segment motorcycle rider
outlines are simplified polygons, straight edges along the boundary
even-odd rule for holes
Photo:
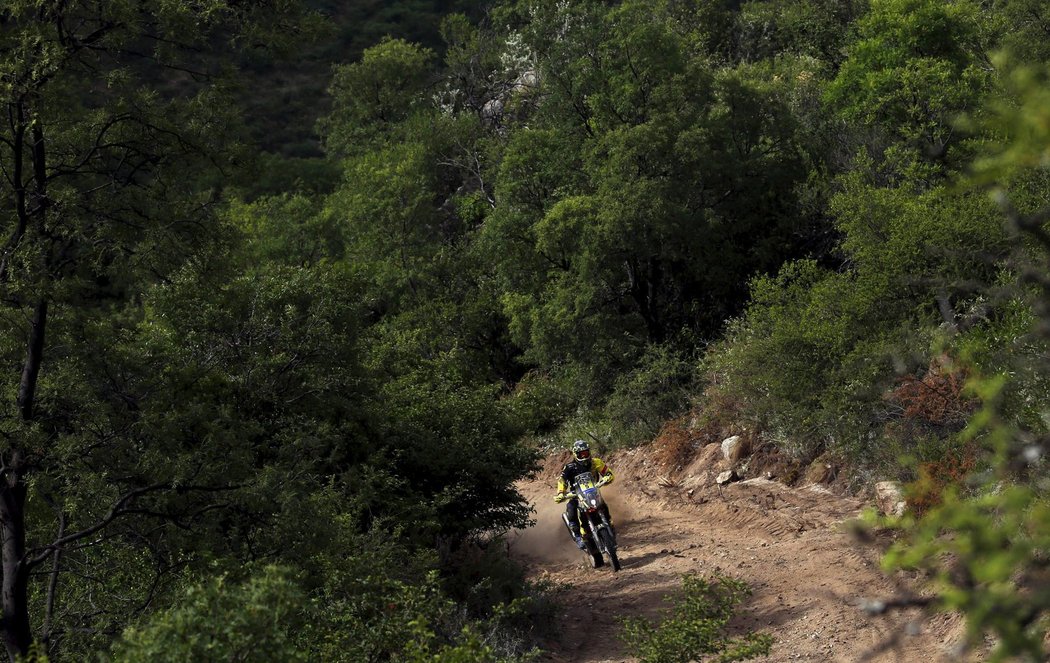
[[[599,458],[592,456],[587,442],[583,440],[576,440],[572,448],[574,460],[564,466],[558,485],[558,491],[553,500],[559,503],[568,499],[565,513],[570,526],[573,537],[578,547],[582,550],[586,548],[584,541],[581,535],[578,507],[578,498],[573,490],[572,482],[580,473],[591,472],[597,480],[597,485],[602,486],[610,483],[614,480],[614,475],[606,463]],[[612,520],[607,505],[603,504],[602,508],[611,525]]]

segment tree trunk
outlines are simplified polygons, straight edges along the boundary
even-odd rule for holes
[[[25,519],[26,485],[24,476],[25,464],[22,450],[16,446],[11,452],[0,487],[0,530],[3,538],[0,547],[0,567],[3,573],[0,595],[0,612],[2,616],[0,630],[10,661],[15,661],[18,657],[27,655],[32,641],[28,600],[28,568],[25,561],[26,525]],[[42,297],[35,306],[27,345],[27,354],[20,381],[17,403],[23,422],[28,423],[33,419],[37,380],[42,362],[48,306],[47,300]]]
[[[29,335],[26,360],[23,367],[17,400],[17,404],[23,421],[28,422],[33,419],[33,413],[38,375],[42,362],[48,306],[47,300],[42,298],[35,307]]]
[[[0,594],[2,601],[2,636],[10,661],[14,662],[19,657],[28,654],[32,639],[29,617],[28,600],[28,571],[24,563],[26,534],[25,529],[25,509],[26,487],[20,470],[23,460],[20,452],[16,450],[12,454],[6,475],[0,485],[0,530],[2,534],[2,588]]]
[[[656,303],[657,297],[657,289],[660,278],[660,265],[654,260],[650,258],[641,267],[635,259],[628,260],[629,291],[639,314],[645,324],[648,340],[654,343],[662,343],[665,339],[665,332]]]
[[[27,494],[25,449],[16,441],[8,456],[0,483],[0,532],[3,538],[0,544],[0,568],[3,574],[0,590],[0,636],[12,662],[28,654],[32,641],[28,597],[29,570],[26,559],[26,520],[25,507]],[[18,245],[34,220],[41,236],[47,236],[46,223],[51,204],[48,194],[47,151],[42,123],[30,122],[32,176],[28,183],[22,180],[22,151],[20,142],[15,157],[18,173],[16,188],[18,224],[5,252],[3,268],[7,269],[7,257]],[[48,308],[48,297],[42,294],[34,306],[27,342],[26,358],[21,373],[16,402],[23,424],[28,425],[34,420],[35,399],[39,374],[43,359]],[[20,140],[25,136],[27,118],[24,107],[19,102],[16,133]],[[30,191],[36,207],[31,213],[26,207],[25,201]],[[53,266],[48,255],[48,270]]]

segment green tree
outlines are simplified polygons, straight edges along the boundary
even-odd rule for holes
[[[359,153],[388,132],[396,130],[405,119],[426,102],[423,93],[431,73],[429,64],[433,56],[431,51],[398,39],[388,39],[365,51],[359,62],[337,67],[329,92],[333,99],[333,112],[321,120],[320,127],[325,138],[326,150],[331,157]]]
[[[483,276],[457,221],[461,220],[438,207],[434,193],[440,186],[428,169],[428,146],[409,143],[379,150],[350,165],[351,186],[333,195],[325,214],[338,215],[345,229],[347,261],[360,276],[367,302],[378,318],[365,335],[368,368],[378,379],[376,436],[388,444],[384,463],[394,463],[409,482],[404,488],[438,498],[437,512],[421,521],[442,523],[441,535],[474,534],[520,524],[524,512],[511,483],[531,466],[532,452],[515,442],[498,404],[501,377],[515,369],[502,347],[506,345],[493,295],[479,286]],[[492,465],[475,462],[488,454],[504,460]],[[394,154],[406,155],[411,149],[416,158],[398,160]]]
[[[1012,54],[1019,62],[1033,63],[1050,61],[1050,48],[1045,37],[1050,27],[1050,7],[1037,0],[1000,0],[994,4],[994,15],[997,20],[991,27],[995,30],[995,37],[1000,40],[1001,47]]]
[[[864,12],[867,3],[854,0],[843,2],[832,0],[762,0],[743,3],[736,19],[738,38],[736,57],[746,61],[760,60],[790,54],[809,56],[836,66],[841,64],[851,24]]]
[[[293,3],[163,3],[150,10],[135,2],[25,0],[6,4],[0,11],[0,93],[9,120],[0,134],[0,164],[7,182],[2,202],[4,243],[0,260],[0,288],[5,307],[3,367],[3,480],[0,484],[0,527],[3,533],[2,637],[10,659],[26,653],[33,638],[28,599],[31,581],[44,563],[52,563],[52,579],[60,572],[63,551],[82,546],[133,509],[138,498],[173,487],[174,477],[148,477],[135,464],[134,404],[123,400],[114,374],[89,372],[106,334],[127,331],[121,305],[160,275],[168,274],[203,237],[211,216],[211,194],[203,176],[230,159],[226,139],[234,127],[220,85],[188,85],[189,94],[159,89],[159,80],[218,79],[219,63],[198,58],[202,47],[225,47],[241,40],[275,44],[289,36],[301,10]],[[85,466],[104,487],[83,511],[66,496],[91,484],[75,476]],[[56,594],[54,581],[45,594],[44,629],[51,627]]]
[[[987,127],[998,136],[977,164],[977,181],[993,185],[992,197],[999,201],[1017,250],[1012,259],[1014,283],[998,295],[1010,302],[984,333],[977,330],[946,342],[961,346],[979,367],[970,387],[984,404],[971,420],[964,435],[984,449],[983,471],[966,484],[949,488],[939,505],[920,517],[907,517],[897,524],[908,534],[884,559],[886,567],[924,568],[930,572],[935,593],[931,599],[914,601],[938,609],[961,611],[967,618],[967,645],[979,645],[987,632],[997,637],[990,661],[1021,657],[1043,660],[1050,598],[1046,581],[1046,560],[1050,550],[1050,504],[1044,470],[1048,428],[1045,393],[1050,370],[1046,362],[1050,305],[1047,266],[1050,261],[1050,240],[1046,233],[1046,155],[1050,153],[1046,64],[1008,67],[1004,79],[1004,97],[988,103]],[[1005,344],[1009,352],[988,352]]]
[[[745,295],[740,285],[752,271],[774,266],[793,250],[790,232],[797,206],[794,192],[805,159],[794,120],[766,81],[752,71],[716,70],[697,47],[701,22],[679,23],[671,7],[632,2],[605,9],[584,2],[545,7],[523,33],[538,62],[544,97],[527,129],[511,134],[502,157],[495,207],[481,230],[484,246],[496,257],[505,292],[503,298],[513,336],[531,361],[545,368],[573,363],[591,375],[589,391],[599,395],[608,390],[617,372],[634,364],[647,344],[712,337],[725,317],[738,309]]]
[[[978,6],[966,0],[943,2],[930,0],[875,0],[870,11],[856,22],[857,39],[848,46],[849,54],[827,92],[827,100],[847,120],[874,134],[868,142],[890,178],[903,178],[914,186],[932,186],[967,162],[972,153],[959,148],[965,144],[956,121],[961,113],[975,107],[982,93],[988,89],[990,76],[984,34],[985,19]]]

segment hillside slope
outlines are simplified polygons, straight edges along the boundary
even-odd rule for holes
[[[623,569],[618,575],[607,568],[592,570],[571,544],[560,521],[561,507],[550,500],[565,455],[549,457],[537,478],[518,486],[536,508],[536,526],[515,535],[510,548],[527,565],[531,576],[567,585],[561,596],[563,611],[558,617],[561,631],[554,641],[543,643],[550,653],[546,660],[594,663],[631,660],[617,636],[620,616],[657,616],[666,605],[663,598],[678,589],[682,574],[720,571],[748,580],[755,592],[751,600],[741,608],[736,627],[770,632],[776,640],[769,661],[940,661],[956,639],[959,623],[948,616],[921,623],[916,612],[869,617],[858,606],[865,599],[886,598],[899,594],[909,578],[888,578],[878,569],[878,547],[858,542],[843,524],[858,514],[865,504],[858,500],[835,495],[821,486],[794,488],[760,478],[718,488],[712,479],[718,467],[713,446],[690,466],[670,478],[648,461],[645,449],[613,454],[607,459],[617,474],[617,481],[605,491],[617,524]]]

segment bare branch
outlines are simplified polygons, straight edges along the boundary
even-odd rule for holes
[[[43,630],[43,641],[45,649],[49,648],[49,644],[52,639],[52,626],[57,593],[58,582],[61,566],[61,558],[62,550],[56,548],[52,554],[52,567],[49,574]],[[59,520],[57,538],[62,539],[67,525],[67,515],[56,505],[50,497],[44,497],[56,510]]]
[[[90,536],[104,528],[120,516],[125,514],[129,503],[143,495],[170,487],[168,482],[156,483],[127,492],[118,499],[103,518],[92,526],[64,536],[59,537],[49,545],[31,549],[26,554],[28,558],[23,558],[23,562],[27,568],[31,568],[45,561],[52,552],[68,544]],[[29,556],[36,552],[35,556]]]

